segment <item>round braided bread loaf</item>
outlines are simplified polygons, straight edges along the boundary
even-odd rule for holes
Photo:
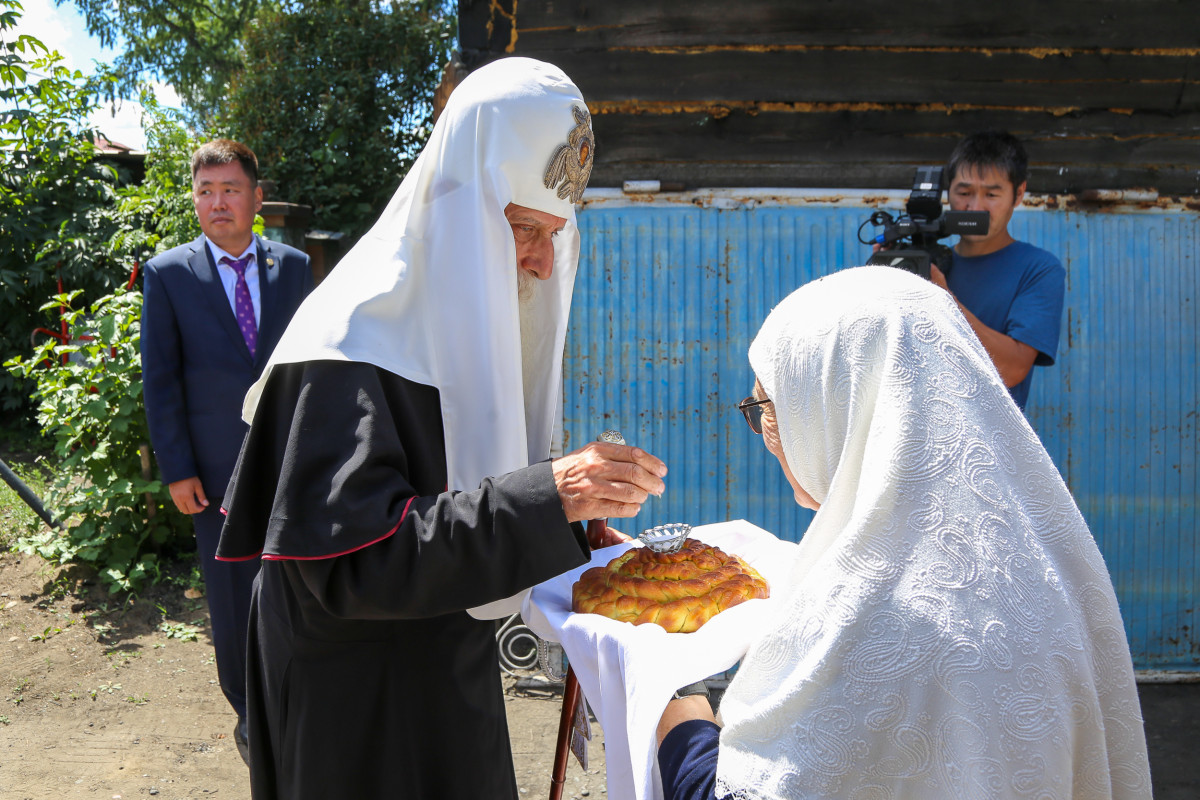
[[[592,613],[635,624],[655,623],[669,632],[692,633],[717,613],[747,600],[769,597],[769,589],[766,580],[742,559],[694,539],[687,539],[682,549],[673,553],[657,553],[647,547],[633,547],[603,567],[595,567],[584,572],[573,586],[572,611]]]

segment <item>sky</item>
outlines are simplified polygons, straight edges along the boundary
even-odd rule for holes
[[[116,56],[118,51],[102,48],[98,40],[88,35],[83,19],[72,3],[55,4],[54,0],[21,0],[23,11],[14,35],[32,35],[52,50],[56,50],[64,56],[63,65],[90,74],[95,71],[95,62],[111,62]],[[144,150],[146,141],[140,125],[141,105],[127,100],[99,107],[89,120],[112,141],[130,146],[137,150]],[[173,107],[180,107],[179,98],[172,88],[164,84],[154,83],[154,91],[161,105]]]

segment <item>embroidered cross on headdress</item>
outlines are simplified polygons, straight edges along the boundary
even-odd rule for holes
[[[572,110],[577,124],[568,135],[568,143],[560,146],[553,155],[546,169],[544,177],[544,185],[551,189],[557,188],[557,196],[562,199],[569,198],[572,203],[580,202],[592,169],[593,159],[594,139],[590,121],[590,114],[585,107],[573,106]]]

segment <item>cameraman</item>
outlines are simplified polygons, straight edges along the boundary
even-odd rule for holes
[[[1007,229],[1015,208],[1021,203],[1026,189],[1027,157],[1021,142],[1007,132],[983,131],[964,138],[952,153],[946,168],[950,209],[957,211],[988,211],[989,220],[988,234],[962,236],[953,249],[952,267],[947,277],[936,265],[931,267],[931,280],[951,294],[992,359],[1016,404],[1025,411],[1034,365],[1049,366],[1055,362],[1065,290],[1065,271],[1057,257],[1042,249],[1014,239]]]

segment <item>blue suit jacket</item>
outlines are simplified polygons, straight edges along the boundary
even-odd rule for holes
[[[256,352],[253,359],[239,329],[204,236],[157,256],[145,264],[141,339],[144,397],[152,444],[166,484],[197,475],[209,499],[223,497],[247,427],[240,418],[245,391],[256,381],[292,316],[314,284],[308,256],[297,249],[256,236],[260,291],[260,320]]]

